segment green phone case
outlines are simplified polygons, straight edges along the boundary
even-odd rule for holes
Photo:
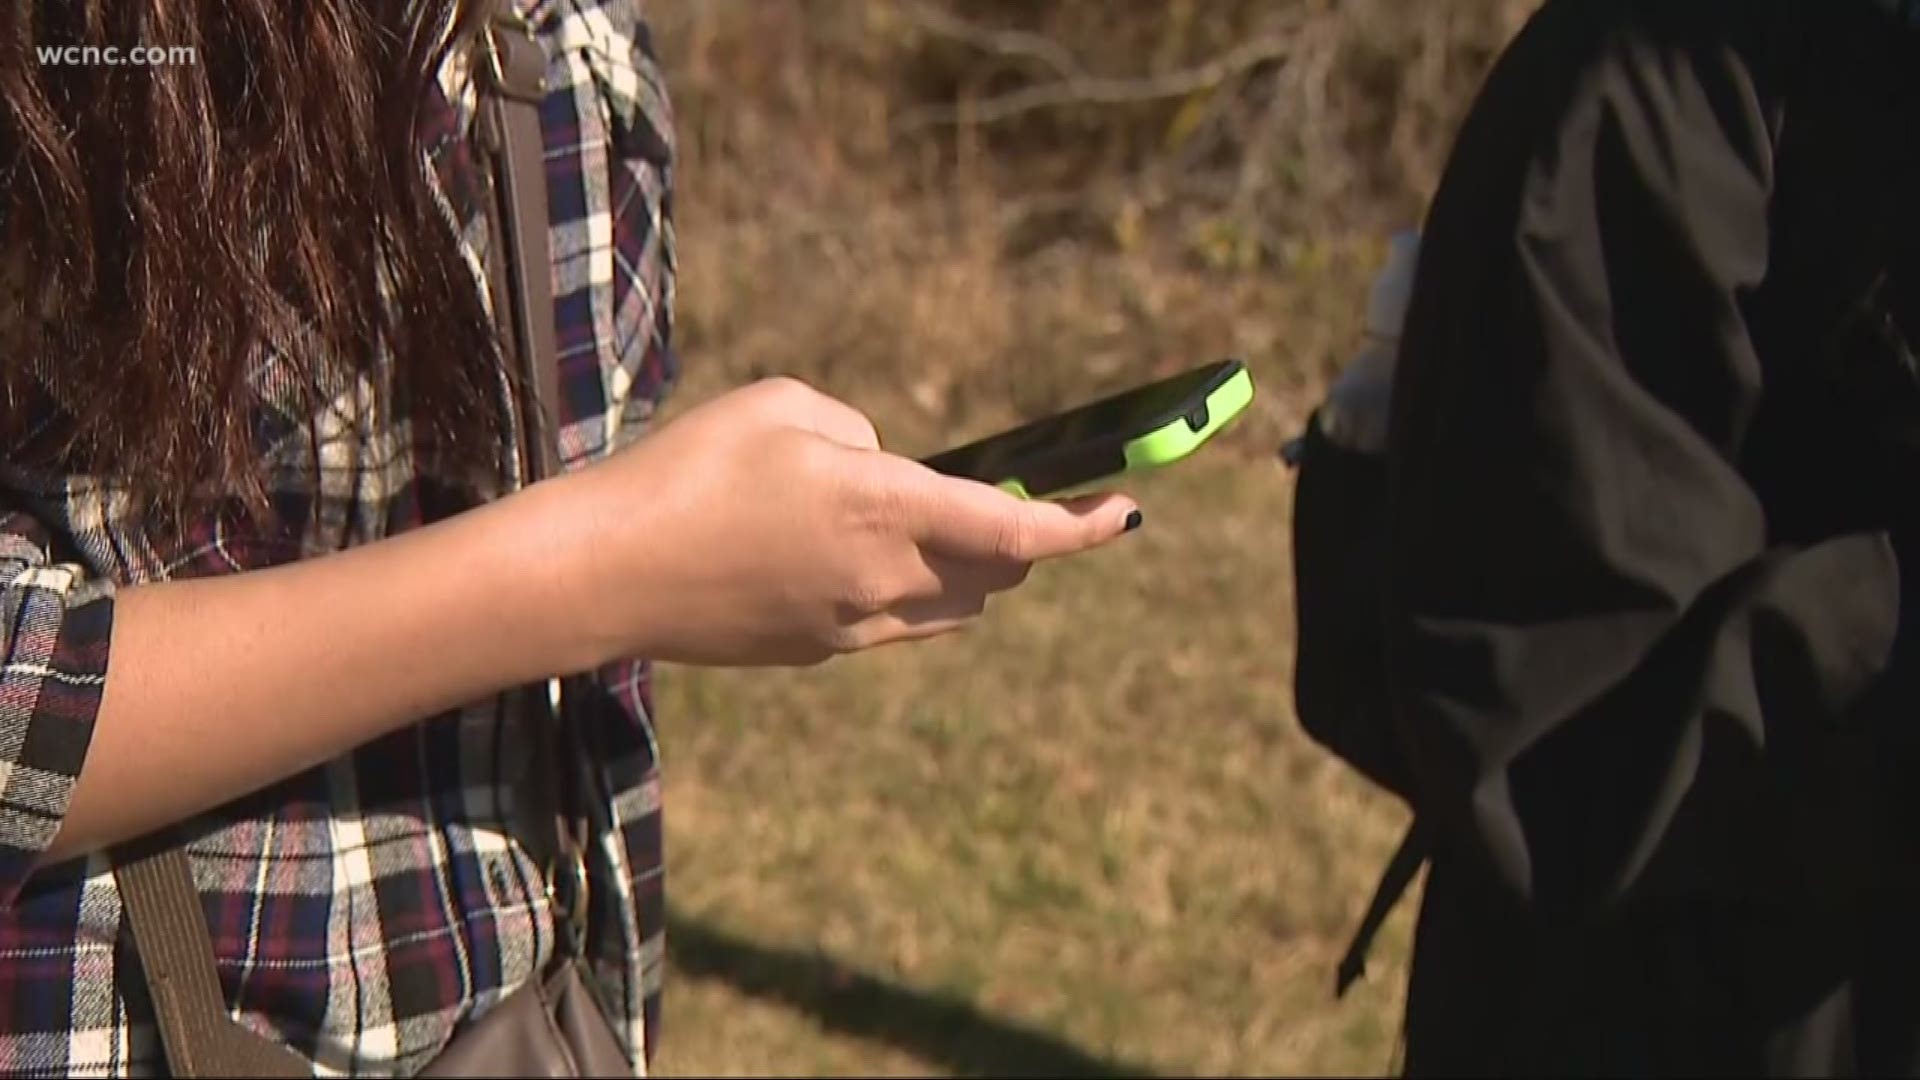
[[[1249,372],[1242,367],[1206,397],[1206,422],[1196,429],[1183,417],[1129,441],[1124,446],[1125,468],[1116,473],[1044,496],[1049,500],[1064,499],[1098,490],[1117,476],[1144,472],[1185,458],[1223,429],[1242,413],[1254,398],[1254,386]],[[1021,479],[1008,479],[995,486],[1020,498],[1032,498]]]

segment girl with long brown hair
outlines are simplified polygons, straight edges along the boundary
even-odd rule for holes
[[[795,382],[773,381],[735,390],[640,438],[672,377],[673,143],[669,102],[637,6],[623,0],[515,0],[546,56],[543,134],[558,371],[558,476],[526,487],[512,482],[510,393],[483,270],[497,254],[476,194],[471,39],[481,5],[453,0],[29,0],[0,9],[0,668],[0,1074],[135,1076],[163,1066],[113,870],[126,846],[164,835],[188,851],[230,1016],[330,1074],[399,1076],[419,1071],[535,973],[554,942],[553,908],[512,812],[523,763],[545,731],[514,722],[504,696],[559,675],[591,685],[583,732],[593,787],[589,948],[596,980],[636,1072],[645,1070],[661,967],[659,787],[645,661],[786,666],[956,628],[1042,559],[1105,543],[1139,518],[1124,498],[1030,505],[885,453],[862,415]],[[190,64],[67,63],[72,46],[165,49]]]

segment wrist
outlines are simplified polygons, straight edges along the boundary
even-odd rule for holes
[[[602,635],[596,632],[588,602],[597,590],[593,579],[592,534],[570,476],[558,476],[509,495],[493,505],[497,573],[492,577],[509,591],[512,631],[541,677],[573,674],[595,668],[611,659]]]
[[[644,655],[653,636],[635,622],[643,615],[623,598],[647,593],[626,569],[637,561],[619,550],[620,541],[604,518],[605,496],[596,490],[594,469],[552,477],[510,496],[501,503],[515,563],[509,574],[523,592],[519,606],[526,614],[529,645],[540,658],[543,672],[554,675],[576,674],[636,655]]]

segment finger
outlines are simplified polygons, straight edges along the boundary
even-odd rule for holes
[[[941,476],[929,470],[912,485],[907,503],[916,539],[935,552],[955,558],[1034,562],[1085,551],[1117,538],[1139,522],[1137,503],[1123,495],[1108,493],[1061,501],[1023,500],[985,484]]]
[[[939,593],[974,594],[988,595],[1009,591],[1022,585],[1030,574],[1033,564],[1025,560],[979,559],[958,559],[930,552],[925,556],[928,566],[937,580]],[[936,593],[914,596],[913,599],[927,599]]]
[[[844,623],[853,623],[908,605],[939,601],[944,597],[983,596],[1016,588],[1028,577],[1032,564],[1015,560],[956,559],[914,549],[913,555],[898,562],[889,573],[874,577],[839,609]]]
[[[938,597],[904,602],[881,617],[884,623],[894,624],[904,632],[922,631],[944,627],[949,628],[978,619],[985,611],[989,598],[985,592],[951,592]]]
[[[972,624],[984,613],[988,598],[984,593],[953,593],[927,599],[906,601],[887,611],[865,618],[847,629],[847,651],[857,651],[899,642],[923,640],[952,633]]]

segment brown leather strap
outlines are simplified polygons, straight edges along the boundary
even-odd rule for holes
[[[530,481],[554,474],[558,467],[554,414],[559,392],[556,334],[554,325],[543,138],[537,109],[546,92],[545,52],[505,0],[487,27],[476,73],[483,91],[480,122],[490,158],[493,199],[489,209],[498,228],[492,234],[501,257],[489,260],[496,281],[496,300],[504,304],[505,344],[513,353],[524,417],[533,419],[536,430],[523,432],[522,448],[529,448],[527,466]]]
[[[506,300],[506,347],[515,363],[522,424],[521,463],[529,483],[556,474],[562,467],[556,438],[559,370],[552,292],[543,136],[537,109],[545,96],[546,55],[520,18],[503,1],[488,30],[478,71],[483,90],[482,134],[490,165],[493,193],[489,206],[498,257],[489,260],[497,298]],[[564,937],[560,956],[582,947],[588,898],[583,854],[588,832],[582,804],[584,752],[566,700],[548,704],[544,686],[537,691],[530,715],[553,721],[552,731],[534,733],[534,781],[518,795],[531,811],[529,839],[551,843],[547,851],[539,851],[556,904],[556,926]]]
[[[533,481],[559,468],[554,423],[545,408],[558,400],[558,369],[551,286],[543,143],[536,106],[545,94],[545,53],[507,0],[500,0],[486,27],[476,73],[481,87],[482,134],[492,142],[492,174],[496,196],[489,208],[500,257],[489,259],[506,344],[516,361],[515,395],[520,405],[518,450],[524,476]],[[311,1065],[290,1050],[237,1023],[230,1014],[219,980],[204,909],[184,847],[176,844],[117,863],[114,872],[154,1009],[171,1075],[178,1077],[297,1077],[313,1075]],[[552,816],[562,845],[556,855],[577,858],[576,815]],[[576,927],[585,901],[583,872],[575,892],[563,898],[557,921]],[[558,795],[575,793],[571,767],[541,770],[535,788],[558,776]],[[577,761],[563,720],[561,759]]]
[[[116,880],[154,1006],[164,1050],[174,1077],[303,1077],[312,1075],[312,1066],[291,1051],[232,1020],[219,981],[204,911],[183,847],[175,844],[116,867]]]

